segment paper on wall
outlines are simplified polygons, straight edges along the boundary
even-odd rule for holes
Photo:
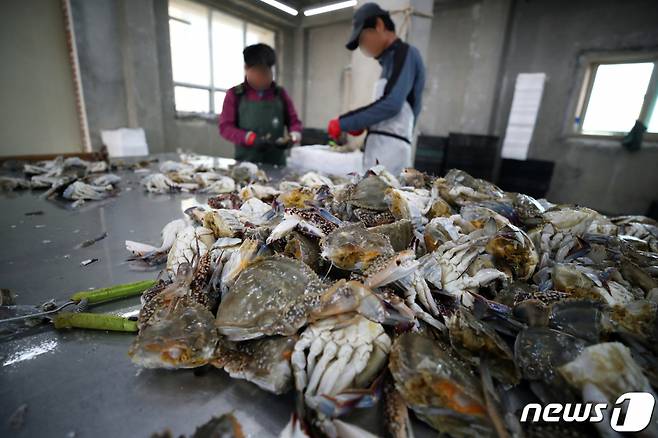
[[[132,129],[128,128],[121,128],[114,130],[101,130],[101,135],[102,143],[107,146],[110,157],[144,156],[149,154],[144,130],[141,128]]]
[[[527,160],[528,151],[534,130],[543,92],[544,85],[546,77],[545,73],[521,73],[517,76],[514,94],[501,154],[503,158],[508,158],[522,160]]]

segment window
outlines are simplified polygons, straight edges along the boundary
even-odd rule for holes
[[[247,22],[201,4],[186,0],[169,0],[169,22],[175,106],[178,113],[188,113],[218,114],[221,110],[226,92],[229,88],[238,84],[243,80],[244,65],[242,51],[245,46],[262,42],[275,48],[275,32],[252,23]]]
[[[589,135],[622,136],[632,129],[637,119],[641,121],[648,127],[648,133],[658,133],[658,111],[654,111],[657,98],[656,83],[658,79],[658,55],[649,56],[645,55],[626,56],[612,56],[590,62],[577,107],[575,129],[578,134]]]

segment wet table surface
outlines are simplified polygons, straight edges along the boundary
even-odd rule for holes
[[[130,436],[143,438],[168,429],[176,436],[190,433],[214,416],[233,411],[249,436],[260,437],[276,436],[288,421],[294,405],[293,393],[277,397],[246,381],[232,379],[222,370],[141,370],[130,361],[126,351],[135,335],[129,334],[76,330],[57,331],[46,325],[12,338],[0,338],[0,436],[25,437],[43,436],[68,437]],[[39,191],[23,191],[0,194],[0,241],[0,287],[9,289],[17,295],[16,304],[40,304],[52,299],[63,302],[75,291],[155,278],[158,271],[135,271],[126,261],[125,239],[159,245],[161,228],[168,222],[181,217],[185,208],[206,202],[207,196],[185,193],[161,195],[145,194],[139,184],[140,175],[130,171],[115,172],[122,177],[118,196],[102,201],[90,201],[74,209],[66,202],[42,199]],[[383,435],[381,405],[371,409],[350,414],[345,420],[366,428],[378,435]],[[139,298],[95,306],[90,311],[134,314],[139,307]],[[423,424],[415,422],[416,437],[435,435]],[[97,237],[105,232],[106,238],[86,248],[77,248],[81,242]],[[269,168],[268,175],[279,176],[286,171]],[[79,263],[93,257],[100,260],[84,267]]]

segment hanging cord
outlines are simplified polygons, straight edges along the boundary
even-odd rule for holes
[[[389,13],[390,15],[403,14],[402,23],[399,30],[398,34],[402,39],[406,41],[408,36],[408,32],[410,27],[411,18],[413,17],[434,18],[433,14],[428,14],[417,10],[413,7],[409,6],[409,7],[402,9],[394,10],[390,10]]]

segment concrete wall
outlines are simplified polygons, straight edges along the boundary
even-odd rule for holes
[[[510,0],[467,0],[451,2],[439,2],[435,4],[430,41],[426,62],[427,76],[426,86],[423,98],[423,109],[418,124],[421,134],[446,136],[451,132],[461,132],[475,134],[488,134],[490,129],[490,118],[494,103],[497,87],[497,78],[500,66],[510,5]]]
[[[178,118],[175,112],[169,41],[168,14],[168,0],[71,0],[92,144],[95,150],[101,147],[100,130],[124,127],[144,127],[151,153],[180,149],[228,157],[233,156],[233,146],[219,136],[216,119]],[[292,88],[294,73],[292,68],[294,57],[292,28],[290,23],[276,15],[238,0],[204,1],[211,6],[277,31],[279,64],[277,80],[288,88]]]
[[[658,4],[653,0],[582,0],[577,2],[564,0],[516,1],[502,80],[500,102],[496,112],[495,133],[503,135],[511,103],[515,78],[520,72],[546,72],[547,80],[536,127],[529,151],[529,158],[555,161],[556,165],[551,187],[547,197],[554,202],[577,203],[612,213],[646,213],[651,200],[658,198],[658,146],[646,144],[640,152],[630,153],[621,147],[618,140],[585,140],[568,136],[568,127],[572,122],[574,103],[581,85],[583,65],[579,62],[581,55],[592,51],[623,50],[635,51],[658,48]]]
[[[0,3],[0,57],[3,61],[0,70],[0,155],[18,155],[75,152],[82,152],[82,143],[75,103],[74,83],[65,39],[65,19],[59,0],[37,0],[29,2],[17,0],[6,0]]]
[[[311,127],[325,129],[328,121],[346,110],[346,89],[349,85],[351,53],[343,47],[349,35],[351,24],[349,20],[308,29],[307,39],[308,43],[308,65],[305,83],[306,88],[305,101],[304,122],[306,126]]]

